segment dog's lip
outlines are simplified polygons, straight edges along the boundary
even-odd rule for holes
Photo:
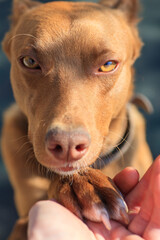
[[[64,164],[55,168],[54,170],[59,173],[63,173],[61,174],[66,173],[66,174],[69,173],[74,172],[78,170],[79,169],[75,166],[74,165],[73,163],[68,163]]]
[[[66,167],[61,167],[57,169],[64,172],[66,172],[75,170],[77,169],[72,166],[64,166]]]
[[[67,166],[65,167],[61,167],[54,169],[54,172],[61,175],[67,176],[72,175],[78,172],[79,171],[78,168],[76,168]]]

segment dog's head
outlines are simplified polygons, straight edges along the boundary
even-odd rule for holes
[[[126,123],[126,104],[131,96],[133,83],[133,73],[132,66],[135,60],[139,55],[141,44],[136,27],[137,19],[136,15],[137,11],[137,2],[134,0],[105,0],[100,3],[54,2],[43,4],[26,0],[21,1],[15,0],[13,4],[13,12],[11,29],[6,35],[2,45],[11,63],[11,81],[15,98],[20,108],[28,118],[28,133],[33,146],[36,158],[43,165],[54,170],[62,173],[74,170],[76,168],[93,163],[100,154],[102,155],[113,148],[124,134]]]

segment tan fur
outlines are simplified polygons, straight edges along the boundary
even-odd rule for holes
[[[79,167],[91,164],[97,159],[100,154],[105,154],[118,144],[124,134],[127,123],[126,106],[133,93],[133,65],[140,52],[141,45],[136,26],[137,21],[135,3],[129,4],[130,0],[122,1],[109,7],[105,6],[111,1],[106,1],[100,4],[88,3],[55,2],[46,4],[34,3],[28,0],[21,1],[15,0],[13,8],[12,25],[10,31],[6,35],[3,42],[3,48],[12,64],[11,71],[11,83],[17,104],[12,106],[4,115],[4,125],[2,135],[2,149],[6,166],[15,192],[15,200],[18,212],[20,217],[26,217],[31,206],[38,200],[47,198],[47,190],[50,182],[45,178],[46,170],[37,163],[54,170],[60,164],[51,160],[45,150],[45,134],[51,127],[58,126],[67,131],[81,127],[85,128],[91,136],[91,144],[88,152],[79,162]],[[111,164],[105,167],[104,172],[112,177],[123,168],[129,165],[136,167],[141,174],[149,167],[152,158],[145,139],[145,126],[143,118],[134,106],[131,106],[131,114],[134,125],[135,137],[133,149],[133,154]],[[42,72],[33,73],[21,67],[17,60],[23,55],[29,55],[38,59],[42,68]],[[114,73],[98,75],[94,73],[108,59],[115,59],[120,62],[119,67]],[[16,229],[10,239],[16,239]],[[21,235],[21,240],[26,238]]]

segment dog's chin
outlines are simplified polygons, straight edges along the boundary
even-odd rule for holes
[[[57,168],[53,170],[54,172],[62,176],[70,176],[79,172],[81,170],[77,168],[67,167],[60,167],[62,168]]]
[[[79,172],[84,171],[87,166],[86,167],[82,166],[84,167],[79,166],[75,166],[71,164],[66,164],[63,166],[53,168],[55,167],[52,167],[51,169],[52,171],[58,174],[63,176],[67,176],[75,174]]]
[[[41,165],[45,167],[45,169],[48,169],[49,171],[50,172],[65,176],[67,176],[75,174],[79,172],[85,171],[85,169],[90,165],[84,161],[81,158],[81,160],[73,162],[66,162],[59,164],[61,163],[56,163],[51,165],[50,163],[46,161],[44,162],[40,162]]]

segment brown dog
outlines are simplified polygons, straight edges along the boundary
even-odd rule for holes
[[[12,22],[11,28],[4,38],[3,45],[4,50],[11,62],[11,81],[16,103],[7,110],[4,116],[4,123],[2,141],[2,148],[6,166],[15,192],[15,202],[20,218],[26,217],[31,206],[38,200],[47,198],[47,190],[50,182],[45,176],[53,172],[65,175],[73,173],[77,170],[94,163],[94,167],[102,167],[104,172],[111,177],[126,166],[134,166],[141,174],[150,166],[152,157],[145,139],[145,124],[143,118],[134,105],[129,102],[133,94],[133,64],[140,53],[141,43],[136,26],[138,5],[136,0],[105,0],[100,3],[53,2],[44,4],[27,0],[20,1],[14,0]],[[23,218],[16,227],[11,239],[25,239],[23,229],[17,238],[17,228],[23,223]]]

